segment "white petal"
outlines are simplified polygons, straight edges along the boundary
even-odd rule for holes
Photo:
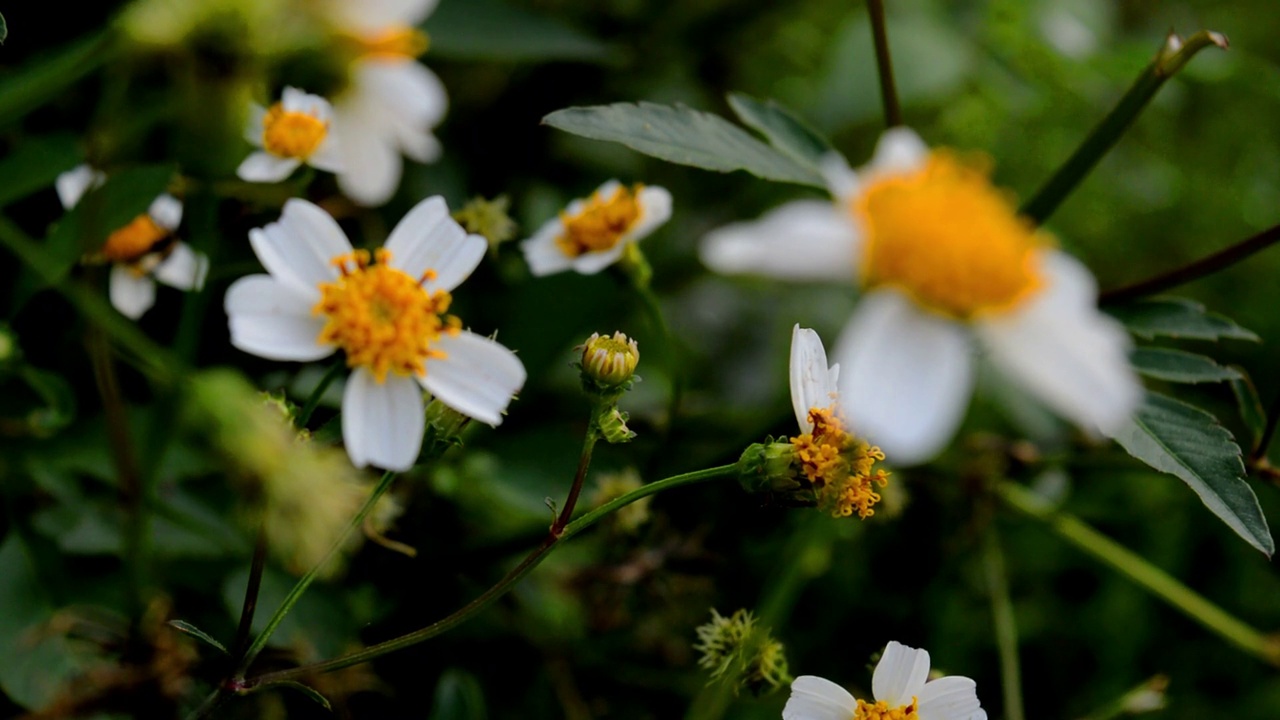
[[[628,231],[625,237],[631,241],[637,241],[646,237],[670,218],[672,211],[672,197],[669,191],[663,188],[655,186],[644,186],[637,197],[641,210],[639,221]]]
[[[957,676],[950,676],[927,682],[917,696],[919,701],[919,720],[972,720],[975,713],[980,712],[980,703],[976,694],[976,683],[967,677]]]
[[[425,149],[418,146],[422,141],[414,137],[424,133],[429,136],[429,130],[440,123],[447,111],[448,105],[447,95],[443,84],[435,74],[424,66],[411,60],[383,61],[374,59],[357,62],[351,71],[354,91],[365,97],[363,102],[380,107],[375,121],[402,141],[407,154],[424,162],[434,158],[420,156]]]
[[[783,720],[851,720],[857,704],[853,696],[840,686],[823,678],[812,676],[799,676],[791,684],[791,693],[782,713]]]
[[[846,159],[837,152],[829,152],[822,157],[819,162],[819,169],[825,180],[829,191],[838,204],[845,205],[851,202],[860,185],[859,177],[850,167]]]
[[[122,314],[131,319],[137,319],[155,304],[155,283],[149,276],[136,274],[123,264],[115,264],[111,270],[109,280],[109,295],[112,305]]]
[[[524,366],[512,351],[495,341],[464,330],[455,337],[441,337],[436,346],[448,355],[443,359],[429,359],[426,364],[426,372],[421,381],[425,388],[444,404],[470,417],[495,426],[501,423],[501,416],[515,393],[523,386],[526,376]]]
[[[166,193],[159,196],[151,203],[148,209],[148,213],[155,223],[160,227],[171,232],[177,229],[181,223],[183,215],[183,205],[178,199]]]
[[[373,117],[380,110],[376,107],[369,108],[361,105],[362,97],[354,94],[335,107],[334,131],[340,144],[338,149],[342,170],[337,176],[338,183],[344,194],[361,205],[374,206],[384,204],[394,193],[400,181],[402,170],[402,160],[391,138],[386,137],[379,122]]]
[[[429,292],[437,289],[452,290],[468,277],[481,261],[488,247],[487,241],[480,235],[469,235],[450,215],[444,199],[437,195],[416,204],[395,227],[384,246],[392,253],[391,265],[418,279],[429,269],[437,273],[434,279],[423,285]]]
[[[266,108],[256,103],[251,103],[243,134],[244,139],[252,145],[259,148],[263,147],[264,141]]]
[[[321,142],[314,153],[307,160],[307,164],[317,169],[337,174],[341,172],[343,168],[340,144],[337,137],[330,131]]]
[[[716,272],[727,274],[753,273],[788,280],[837,280],[853,282],[855,278],[860,235],[850,216],[828,201],[793,201],[771,211],[756,221],[735,223],[716,230],[704,237],[700,245],[700,256],[704,264]]]
[[[564,271],[573,267],[573,258],[568,257],[559,247],[554,240],[564,232],[564,226],[561,219],[557,217],[547,221],[532,237],[521,242],[520,246],[533,275],[543,276]]]
[[[913,172],[921,168],[927,160],[929,153],[928,147],[916,133],[908,128],[899,126],[886,130],[881,136],[871,161],[868,166],[864,168],[864,172],[876,174],[897,174]]]
[[[81,164],[71,170],[59,174],[55,181],[55,189],[63,208],[71,210],[88,191],[101,185],[106,179],[105,174],[86,164]]]
[[[296,112],[308,114],[326,123],[332,120],[332,106],[326,99],[320,96],[308,93],[297,88],[286,86],[283,91],[281,103],[284,110],[291,112]]]
[[[375,33],[391,29],[395,26],[416,26],[426,19],[438,4],[438,0],[363,0],[357,3],[350,0],[330,0],[325,4],[329,15],[340,25],[358,32]]]
[[[186,243],[176,242],[169,254],[154,271],[155,278],[168,286],[183,290],[193,290],[203,287],[208,269],[208,257],[195,251]]]
[[[348,379],[344,393],[341,416],[344,443],[354,465],[361,467],[371,465],[388,470],[405,471],[413,466],[421,448],[425,423],[424,406],[421,389],[412,378],[389,373],[383,383],[379,383],[371,372],[362,367],[355,369]]]
[[[1141,400],[1142,386],[1127,357],[1132,341],[1118,321],[1096,310],[1092,280],[1081,264],[1063,253],[1052,251],[1043,266],[1050,286],[1025,306],[1003,316],[991,318],[975,325],[994,362],[1055,410],[1083,428],[1112,435],[1123,427]]]
[[[247,182],[273,183],[282,181],[301,165],[301,161],[296,158],[279,157],[264,151],[257,151],[250,154],[238,167],[236,172],[238,177]]]
[[[576,272],[587,275],[595,274],[618,261],[626,250],[629,241],[621,240],[612,247],[606,250],[587,252],[571,259],[571,266]]]
[[[339,273],[332,263],[332,259],[352,252],[352,246],[339,226],[327,212],[312,203],[297,198],[286,201],[280,220],[249,232],[249,236],[253,251],[272,276],[295,287],[299,292],[318,299],[318,284],[336,279]]]
[[[843,407],[855,430],[883,449],[892,465],[911,465],[930,459],[946,445],[963,417],[974,382],[974,360],[970,339],[962,326],[917,308],[910,300],[893,290],[876,290],[865,296],[841,336],[834,354],[841,366],[839,389]]]
[[[889,641],[873,674],[872,684],[875,700],[887,702],[891,707],[909,704],[913,697],[918,697],[925,686],[930,666],[930,659],[927,650],[911,648],[894,641]]]
[[[790,385],[793,408],[800,428],[806,432],[811,432],[814,426],[807,416],[812,408],[826,408],[836,403],[839,366],[828,367],[826,354],[821,339],[815,331],[801,328],[798,324],[793,327],[790,361]]]
[[[318,338],[325,323],[324,318],[312,314],[313,299],[270,276],[258,274],[240,278],[229,287],[223,304],[228,318],[232,345],[243,351],[262,357],[275,360],[308,361],[322,358],[334,353],[334,347],[320,344]]]

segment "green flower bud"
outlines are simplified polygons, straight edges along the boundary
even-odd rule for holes
[[[743,452],[737,464],[740,484],[749,493],[793,493],[806,487],[797,478],[795,445],[787,442],[775,442],[770,438],[765,444],[757,443],[750,446]]]
[[[598,427],[602,437],[611,444],[615,444],[627,442],[636,437],[636,433],[632,431],[626,426],[626,422],[629,417],[627,413],[619,411],[615,406],[610,408],[601,415],[598,421]]]
[[[510,198],[505,195],[501,195],[491,200],[477,196],[469,201],[460,209],[453,213],[453,218],[469,232],[484,236],[489,244],[491,253],[496,251],[499,245],[516,237],[517,224],[509,215]]]
[[[619,331],[610,336],[605,336],[595,333],[581,347],[583,351],[581,363],[581,370],[584,384],[599,391],[619,391],[628,389],[639,360],[638,344]]]
[[[727,618],[712,608],[712,620],[696,629],[699,642],[693,648],[703,654],[698,665],[711,671],[711,682],[720,681],[733,683],[735,693],[744,687],[756,695],[772,692],[792,682],[783,645],[772,637],[768,628],[758,626],[750,611],[740,609]]]

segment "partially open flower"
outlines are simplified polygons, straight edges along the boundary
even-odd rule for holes
[[[597,189],[590,198],[575,200],[557,217],[547,222],[530,238],[522,242],[521,246],[532,273],[538,277],[571,269],[581,274],[594,274],[622,258],[628,246],[646,237],[670,217],[672,201],[670,193],[661,187],[638,185],[629,188],[614,180],[610,180]]]
[[[617,331],[611,336],[602,336],[595,332],[582,347],[583,351],[581,366],[584,378],[589,380],[604,388],[616,388],[628,382],[633,376],[639,360],[638,342]]]

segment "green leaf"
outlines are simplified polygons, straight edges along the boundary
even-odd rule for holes
[[[620,143],[635,150],[669,162],[722,172],[744,170],[761,178],[825,188],[825,183],[816,169],[801,164],[789,156],[761,142],[737,126],[717,116],[680,105],[672,106],[643,102],[638,104],[620,103],[605,106],[571,107],[551,113],[543,119],[543,123],[583,137]]]
[[[785,153],[802,164],[818,167],[820,160],[827,154],[835,152],[830,143],[791,111],[772,100],[762,102],[744,94],[730,93],[727,98],[730,106],[743,123],[765,136],[773,147]]]
[[[1160,336],[1191,339],[1214,340],[1225,338],[1258,341],[1257,335],[1223,316],[1208,312],[1202,304],[1183,298],[1164,298],[1146,299],[1107,309],[1109,313],[1121,321],[1133,334],[1148,339]]]
[[[68,85],[93,72],[107,57],[110,44],[110,32],[102,32],[80,40],[36,58],[24,67],[0,80],[0,124],[6,124],[22,116],[63,93]]]
[[[168,620],[168,625],[181,632],[191,636],[215,648],[224,654],[228,654],[226,647],[221,643],[210,635],[192,624],[182,620]]]
[[[425,25],[431,39],[430,55],[469,60],[491,60],[517,62],[568,60],[591,62],[610,62],[616,60],[618,53],[615,47],[590,36],[553,17],[538,14],[494,0],[468,0],[464,2],[445,2],[433,13]]]
[[[16,145],[12,152],[0,160],[0,206],[4,206],[44,188],[51,187],[59,174],[74,167],[81,161],[78,141],[70,135],[55,135],[44,137],[25,139]]]
[[[1130,359],[1133,366],[1141,375],[1171,382],[1183,383],[1217,382],[1240,379],[1239,371],[1221,365],[1209,357],[1174,349],[1145,347],[1136,349],[1131,355]]]
[[[481,685],[473,675],[457,668],[449,668],[442,673],[435,690],[432,710],[428,720],[484,720],[488,717]]]
[[[263,685],[255,689],[255,691],[259,690],[283,687],[298,691],[327,710],[332,711],[331,705],[327,698],[314,688],[297,681],[281,681]]]
[[[1135,414],[1129,426],[1115,435],[1115,440],[1132,455],[1159,471],[1174,475],[1185,482],[1211,511],[1248,543],[1270,557],[1275,551],[1274,541],[1254,492],[1245,480],[1245,472],[1240,449],[1231,434],[1211,415],[1199,409],[1163,395],[1148,392],[1144,403]]]
[[[1262,439],[1266,425],[1266,412],[1251,378],[1241,369],[1235,368],[1240,376],[1231,380],[1230,384],[1238,406],[1240,418],[1250,433],[1251,440],[1250,447],[1257,448]]]

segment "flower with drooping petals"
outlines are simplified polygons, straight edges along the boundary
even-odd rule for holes
[[[637,184],[629,188],[613,179],[598,188],[589,198],[573,200],[559,216],[548,221],[530,238],[522,242],[521,246],[532,273],[538,277],[571,269],[581,274],[594,274],[621,259],[629,244],[638,242],[668,220],[671,214],[672,198],[668,191],[660,187]]]
[[[456,411],[495,426],[527,375],[522,364],[510,350],[491,339],[462,329],[461,320],[447,313],[452,299],[450,292],[471,274],[488,248],[483,237],[468,234],[450,217],[443,198],[436,196],[418,203],[394,229],[383,248],[372,253],[354,248],[333,218],[318,206],[297,198],[287,202],[279,221],[249,232],[252,248],[270,274],[242,277],[229,288],[225,301],[233,345],[252,354],[276,360],[313,361],[342,350],[351,369],[342,401],[342,429],[347,451],[354,464],[401,471],[413,466],[421,448],[425,421],[422,388]]]
[[[967,677],[950,676],[928,681],[930,658],[926,650],[912,648],[890,641],[873,673],[872,684],[874,702],[856,699],[841,686],[817,676],[800,676],[793,681],[791,695],[782,713],[783,720],[987,720],[976,694],[976,683]]]
[[[249,155],[236,170],[241,179],[252,182],[277,182],[283,180],[304,163],[321,170],[338,173],[341,169],[336,139],[331,132],[333,109],[326,99],[287,86],[283,91],[281,100],[268,108],[252,104],[249,120],[245,128],[245,137],[251,144],[262,149]]]
[[[1139,401],[1141,386],[1127,359],[1130,340],[1118,323],[1097,310],[1095,279],[1080,262],[1053,247],[1048,236],[1017,215],[1011,199],[991,184],[983,164],[944,150],[930,151],[911,130],[896,127],[883,135],[870,165],[855,173],[838,157],[829,158],[824,169],[835,203],[805,200],[786,204],[754,222],[731,225],[707,235],[700,251],[707,266],[725,273],[753,272],[793,280],[839,280],[859,284],[866,294],[840,337],[834,354],[842,367],[840,393],[858,400],[847,408],[851,422],[901,464],[916,464],[937,455],[958,428],[974,385],[977,344],[995,364],[1058,412],[1084,428],[1112,434],[1122,428]]]
[[[181,222],[183,207],[180,201],[168,194],[162,194],[153,201],[146,212],[139,215],[126,225],[111,232],[94,260],[111,263],[108,292],[112,305],[125,316],[136,320],[155,304],[155,281],[185,291],[197,290],[202,287],[208,270],[208,259],[173,236]],[[76,206],[86,193],[106,182],[105,174],[87,165],[82,165],[59,175],[55,182],[55,188],[62,205],[69,210]]]

